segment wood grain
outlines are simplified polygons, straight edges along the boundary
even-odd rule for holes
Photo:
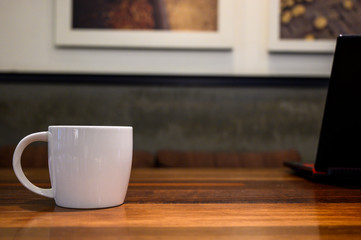
[[[172,168],[176,167],[187,168],[269,168],[282,167],[285,161],[301,162],[301,157],[298,151],[290,149],[292,150],[282,150],[267,152],[201,152],[185,151],[187,152],[171,150],[159,150],[156,155],[157,163],[160,167],[165,167]]]
[[[361,189],[357,187],[335,186],[311,182],[293,175],[286,169],[221,169],[137,169],[133,170],[125,204],[112,208],[92,210],[80,210],[57,207],[52,199],[44,198],[28,191],[20,184],[10,169],[0,169],[0,239],[161,239],[320,239],[359,239],[361,232]],[[26,172],[39,186],[49,186],[47,169],[34,169]]]

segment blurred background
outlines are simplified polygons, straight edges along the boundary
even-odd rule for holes
[[[46,130],[49,125],[66,124],[97,125],[130,125],[134,127],[134,148],[154,153],[162,149],[189,151],[230,152],[269,151],[283,149],[295,149],[299,151],[304,162],[312,162],[315,157],[329,77],[334,53],[302,52],[269,52],[268,47],[270,27],[269,20],[272,1],[266,0],[232,0],[233,7],[228,14],[232,17],[232,24],[228,26],[232,31],[231,49],[170,49],[78,47],[63,47],[55,45],[55,1],[1,0],[0,7],[0,147],[15,144],[24,136],[33,132]],[[191,21],[192,25],[201,27],[182,30],[215,32],[219,27],[215,19],[221,17],[213,10],[220,6],[217,1],[207,1],[212,10],[204,10],[210,19],[200,20],[201,24]],[[163,4],[163,13],[149,25],[158,31],[175,31],[177,25]],[[127,28],[115,24],[117,18],[124,19],[125,13],[107,10],[107,23],[112,27],[95,26],[99,28]],[[104,8],[108,9],[108,4],[131,4],[135,2],[147,5],[147,1],[104,1]],[[72,23],[74,28],[89,28],[81,19],[82,7],[76,5],[80,21]],[[189,22],[185,9],[176,19],[184,17]],[[168,1],[172,5],[183,1]],[[102,1],[93,1],[93,4],[102,4]]]

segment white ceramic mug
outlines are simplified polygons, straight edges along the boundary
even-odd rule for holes
[[[133,143],[133,127],[104,126],[49,126],[48,131],[35,133],[27,136],[20,141],[15,150],[13,158],[13,168],[17,177],[22,184],[31,191],[46,197],[53,198],[58,206],[70,208],[102,208],[120,205],[124,202],[128,186],[132,163]],[[48,160],[51,185],[50,189],[39,188],[30,182],[25,176],[21,167],[21,155],[26,146],[35,141],[41,141],[48,142]]]

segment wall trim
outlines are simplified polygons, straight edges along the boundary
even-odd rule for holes
[[[100,85],[108,84],[134,86],[166,86],[195,87],[319,87],[323,88],[328,86],[329,78],[323,77],[309,77],[265,76],[228,76],[184,75],[150,75],[106,74],[67,74],[45,73],[0,73],[0,83],[23,84],[102,84]]]

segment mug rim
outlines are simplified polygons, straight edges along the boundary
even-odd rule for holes
[[[51,125],[47,128],[66,128],[70,129],[71,128],[88,129],[132,129],[132,126],[115,126],[97,125]]]

